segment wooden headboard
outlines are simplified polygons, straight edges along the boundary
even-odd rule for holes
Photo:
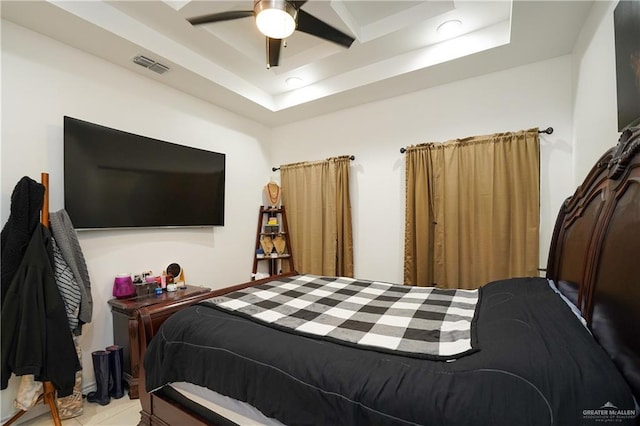
[[[640,400],[640,128],[631,128],[623,132],[617,145],[603,155],[574,194],[564,202],[557,219],[551,244],[547,269],[547,277],[554,280],[562,292],[578,306],[597,340],[609,354],[629,383],[637,399]]]

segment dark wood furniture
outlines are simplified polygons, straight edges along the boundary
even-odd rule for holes
[[[113,322],[114,344],[118,345],[123,347],[124,363],[124,380],[128,386],[130,400],[139,398],[138,386],[140,366],[140,358],[138,326],[139,310],[146,307],[155,306],[160,308],[182,302],[193,302],[211,297],[213,290],[205,287],[193,286],[188,285],[186,289],[173,292],[164,292],[160,295],[152,295],[135,297],[124,299],[112,299],[108,301],[112,311]]]
[[[293,256],[292,252],[285,206],[275,208],[260,206],[258,217],[252,272],[256,274],[260,263],[268,263],[269,275],[278,275],[283,273],[283,262],[287,267],[284,271],[291,271],[295,270]],[[261,238],[266,237],[273,239],[278,236],[284,239],[286,246],[284,253],[276,256],[272,256],[265,254],[259,258],[256,252],[261,246]],[[277,225],[273,226],[268,225],[268,219],[271,217],[277,217]]]
[[[636,398],[640,400],[640,328],[633,326],[640,323],[640,289],[638,255],[640,248],[640,129],[631,129],[624,132],[617,146],[607,151],[596,164],[583,183],[563,205],[558,217],[549,254],[547,277],[555,281],[562,292],[578,306],[596,340],[609,355],[629,384]],[[159,393],[141,393],[142,414],[141,425],[166,425],[179,424],[202,425],[211,424],[187,408]],[[151,306],[140,310],[140,350],[143,357],[149,343],[163,322],[174,313],[191,304],[183,301],[161,307]],[[269,281],[269,279],[241,284],[232,288],[217,290],[216,295]],[[141,386],[144,386],[144,372],[141,372]]]
[[[138,327],[136,334],[139,338],[140,359],[143,359],[146,348],[164,321],[177,311],[209,298],[236,290],[270,281],[273,278],[266,278],[261,280],[252,281],[223,289],[211,291],[211,293],[196,295],[189,298],[184,298],[175,302],[161,305],[150,305],[143,307],[136,311]],[[189,413],[178,404],[172,401],[160,398],[153,394],[144,391],[144,366],[140,363],[138,383],[142,390],[139,395],[142,407],[140,425],[208,425],[208,422],[194,413]],[[296,275],[295,271],[280,276]]]

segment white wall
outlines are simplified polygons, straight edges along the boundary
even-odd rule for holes
[[[571,59],[569,55],[558,58],[441,86],[388,100],[364,105],[329,115],[280,127],[274,130],[272,158],[275,164],[321,159],[331,156],[353,154],[356,158],[353,163],[351,184],[354,231],[355,274],[358,278],[403,282],[404,216],[404,184],[405,174],[404,155],[399,152],[400,147],[426,142],[444,141],[460,137],[551,126],[555,129],[553,135],[541,135],[541,199],[540,266],[546,268],[546,257],[556,216],[561,203],[573,190],[571,163],[572,106]]]
[[[575,147],[574,160],[574,184],[578,185],[585,178],[591,167],[607,149],[613,146],[619,137],[617,129],[617,103],[615,65],[615,44],[613,18],[613,12],[618,2],[595,2],[590,14],[580,34],[573,53],[574,72],[573,81],[575,86],[574,133]]]
[[[82,338],[85,387],[95,383],[90,353],[113,343],[111,315],[106,301],[110,299],[114,275],[122,271],[138,272],[149,270],[159,273],[171,262],[178,262],[184,267],[188,284],[217,288],[249,280],[251,274],[255,226],[263,189],[272,168],[264,149],[269,129],[138,75],[6,21],[2,21],[2,57],[1,222],[3,226],[9,215],[11,193],[19,178],[27,175],[39,181],[41,172],[50,172],[51,212],[63,208],[63,116],[67,115],[134,133],[227,154],[225,227],[209,228],[109,231],[80,231],[79,238],[88,266],[94,303],[93,322],[85,326]],[[8,390],[2,391],[2,420],[13,412],[12,404],[17,382],[14,376]]]

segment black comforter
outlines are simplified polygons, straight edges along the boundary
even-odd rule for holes
[[[187,381],[251,404],[267,415],[287,424],[332,425],[579,425],[614,421],[618,424],[634,424],[628,413],[634,406],[630,389],[607,355],[543,278],[524,278],[493,282],[484,287],[477,328],[480,351],[451,362],[431,361],[361,349],[281,331],[202,303],[180,311],[167,320],[151,343],[144,360],[147,392],[172,382]]]

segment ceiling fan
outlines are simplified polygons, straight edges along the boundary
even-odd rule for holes
[[[257,27],[266,37],[266,50],[267,68],[278,66],[281,48],[284,40],[296,30],[330,41],[347,48],[353,43],[354,38],[331,26],[301,9],[307,1],[279,0],[255,0],[253,10],[231,11],[210,14],[187,19],[193,26],[254,16]]]

